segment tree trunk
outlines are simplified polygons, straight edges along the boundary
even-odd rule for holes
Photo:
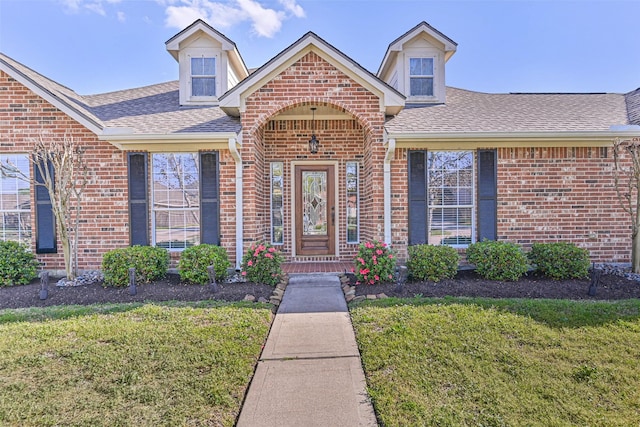
[[[57,221],[57,226],[63,251],[66,278],[69,280],[75,279],[74,268],[73,270],[72,261],[71,244],[67,226],[63,221]]]
[[[640,233],[637,232],[632,235],[632,252],[631,256],[632,258],[631,262],[632,266],[632,273],[640,273]]]

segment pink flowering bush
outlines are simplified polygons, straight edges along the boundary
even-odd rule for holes
[[[353,271],[357,280],[357,284],[366,284],[370,285],[392,281],[396,263],[395,256],[389,246],[385,243],[377,241],[360,243],[358,252],[354,260],[355,265]]]
[[[283,260],[282,254],[274,247],[267,243],[263,243],[259,242],[251,245],[243,257],[242,262],[242,274],[248,281],[256,283],[262,283],[272,285],[276,285],[280,280],[283,274],[281,267]]]

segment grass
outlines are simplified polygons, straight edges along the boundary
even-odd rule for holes
[[[272,315],[267,305],[205,303],[122,304],[0,311],[0,424],[12,426],[128,426],[233,425],[262,347],[267,337]]]
[[[380,420],[386,426],[640,426],[640,300],[613,302],[582,302],[542,300],[448,298],[444,299],[383,300],[363,303],[352,308],[351,312],[371,397]]]

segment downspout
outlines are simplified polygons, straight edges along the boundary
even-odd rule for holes
[[[240,270],[243,253],[243,170],[242,159],[237,146],[242,144],[235,138],[229,138],[228,142],[229,150],[235,162],[236,169],[235,173],[236,195],[236,257],[236,270]]]
[[[395,139],[388,139],[387,144],[387,148],[384,160],[383,170],[384,172],[384,240],[390,246],[392,242],[391,215],[391,162],[394,158],[396,142]]]

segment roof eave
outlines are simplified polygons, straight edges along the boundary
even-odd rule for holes
[[[615,138],[631,138],[640,137],[640,125],[631,129],[627,127],[621,130],[591,131],[531,132],[444,132],[438,133],[412,132],[385,132],[385,139],[395,139],[397,148],[430,147],[457,149],[485,147],[562,146],[574,147],[583,146],[605,146],[611,144]]]
[[[112,128],[105,130],[105,133],[99,136],[99,140],[106,141],[110,143],[121,150],[133,151],[140,150],[152,152],[181,151],[195,151],[228,149],[228,143],[229,139],[239,139],[239,133],[233,132],[205,132],[156,134],[137,134],[126,128]]]
[[[17,81],[42,98],[85,127],[92,132],[97,135],[101,134],[103,130],[103,125],[82,112],[82,110],[60,98],[54,93],[45,88],[1,58],[0,59],[0,69],[12,77]]]

